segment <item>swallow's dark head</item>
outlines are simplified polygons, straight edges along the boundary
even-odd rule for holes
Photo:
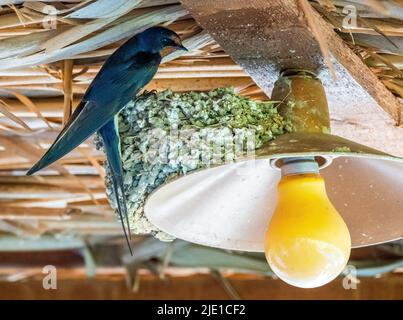
[[[162,27],[153,27],[146,30],[139,35],[144,46],[146,46],[149,51],[156,51],[160,52],[167,48],[171,48],[177,50],[183,50],[188,51],[182,44],[180,37],[173,31],[169,29]]]

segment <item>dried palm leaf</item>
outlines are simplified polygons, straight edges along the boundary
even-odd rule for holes
[[[86,52],[100,48],[142,31],[147,28],[168,21],[172,21],[177,19],[186,15],[188,13],[180,6],[169,6],[138,16],[134,17],[127,21],[112,27],[88,39],[72,45],[63,48],[50,53],[42,52],[16,59],[9,58],[0,60],[0,70],[2,70],[32,66],[48,63],[70,58],[81,53]]]
[[[32,131],[32,129],[20,118],[9,111],[9,107],[6,102],[0,99],[0,112],[6,116],[8,118],[27,130]]]
[[[39,109],[29,98],[22,94],[16,91],[8,89],[1,89],[13,95],[23,104],[32,112],[34,112],[50,129],[54,129],[53,128],[48,120],[44,117],[43,117],[41,112]]]
[[[112,4],[112,9],[110,0],[98,0],[90,5],[69,15],[69,16],[77,14],[79,18],[81,10],[90,10],[92,13],[94,18],[98,18],[94,21],[91,21],[85,24],[76,26],[69,29],[48,40],[40,46],[47,52],[50,53],[67,46],[98,30],[114,21],[133,9],[137,7],[141,0],[115,0]],[[106,7],[108,16],[104,16]]]
[[[84,0],[86,1],[78,2],[77,0],[77,4],[68,7],[64,5],[61,3],[53,2],[52,4],[53,8],[52,12],[56,15],[62,15],[70,13],[75,11],[85,6],[89,3],[93,1],[91,0]],[[37,1],[25,1],[24,3],[24,7],[42,13],[46,12],[46,10],[49,5],[49,4],[43,2]]]
[[[115,0],[112,2],[109,0],[99,0],[73,12],[66,16],[66,18],[79,19],[108,19],[110,18],[115,19],[137,7],[141,0]]]

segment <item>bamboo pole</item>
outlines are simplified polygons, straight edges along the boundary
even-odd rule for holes
[[[68,59],[63,61],[62,75],[63,81],[64,104],[63,111],[63,125],[65,125],[70,117],[72,113],[73,103],[73,77],[72,79],[73,69],[74,65],[73,60]]]

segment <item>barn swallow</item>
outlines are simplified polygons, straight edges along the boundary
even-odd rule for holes
[[[182,44],[180,37],[175,32],[163,27],[152,27],[132,37],[114,52],[106,61],[86,91],[81,101],[64,127],[51,146],[40,160],[28,171],[26,175],[31,175],[55,162],[74,149],[86,140],[94,133],[98,131],[103,140],[108,163],[112,174],[113,186],[117,202],[118,210],[128,245],[131,253],[130,239],[130,227],[128,221],[127,210],[123,186],[123,173],[121,161],[119,137],[115,119],[120,110],[140,92],[142,88],[148,84],[154,76],[161,62],[162,57],[161,52],[168,47],[177,50],[187,50]],[[124,221],[126,221],[128,231],[126,231]]]

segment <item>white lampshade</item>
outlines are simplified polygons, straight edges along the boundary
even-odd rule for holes
[[[328,196],[349,227],[353,247],[366,246],[398,239],[403,235],[403,160],[330,134],[319,134],[298,133],[283,136],[259,150],[255,159],[242,159],[238,162],[219,166],[188,174],[162,186],[149,196],[145,206],[145,214],[152,223],[162,230],[178,238],[204,245],[228,249],[263,252],[263,243],[265,231],[277,203],[277,185],[280,178],[280,171],[274,168],[272,160],[284,157],[297,156],[322,156],[332,160],[330,164],[322,168],[321,173],[325,180]]]

